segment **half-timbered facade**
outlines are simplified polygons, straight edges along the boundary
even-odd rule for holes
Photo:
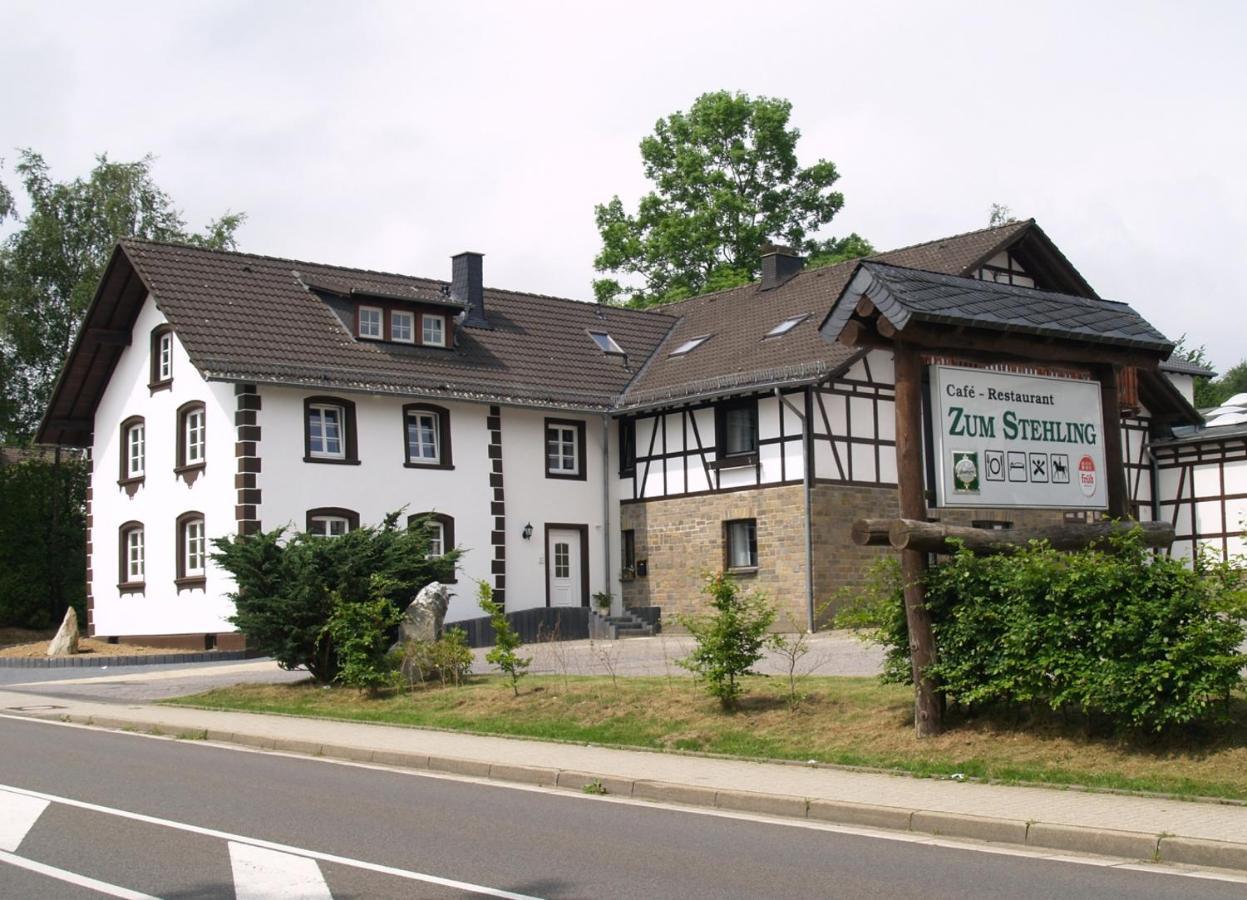
[[[128,240],[112,258],[39,435],[42,442],[93,447],[89,518],[89,623],[95,633],[214,642],[228,633],[230,582],[201,549],[215,536],[284,525],[331,537],[397,509],[433,517],[436,546],[465,549],[451,620],[473,616],[474,579],[488,581],[509,610],[560,604],[587,605],[594,591],[614,594],[615,608],[657,606],[669,614],[700,610],[702,575],[725,568],[781,606],[780,627],[815,627],[878,551],[851,544],[847,527],[856,518],[897,514],[893,359],[890,350],[826,340],[819,327],[860,269],[856,261],[809,270],[782,247],[765,256],[761,281],[650,311],[618,309],[483,287],[480,254],[457,255],[448,282]],[[983,230],[878,255],[873,261],[1009,291],[1074,295],[1106,306],[1032,220]],[[1133,511],[1142,519],[1167,515],[1169,499],[1183,496],[1155,455],[1160,443],[1199,420],[1189,403],[1192,368],[1177,360],[1165,377],[1126,374],[1120,386],[1121,446]],[[1062,520],[1062,510],[947,510],[948,520],[993,527]],[[1224,515],[1218,533],[1226,550],[1232,545]],[[1062,376],[1091,378],[1091,369],[1066,369]],[[1170,443],[1163,452],[1177,464],[1182,453]]]

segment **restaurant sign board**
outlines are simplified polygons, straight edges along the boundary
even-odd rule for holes
[[[1100,389],[1098,381],[1012,373],[934,364],[930,372],[933,447],[938,507],[1107,509],[1107,491]]]

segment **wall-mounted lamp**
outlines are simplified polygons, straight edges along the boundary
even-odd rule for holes
[[[533,527],[531,523],[527,523],[522,530],[522,536],[525,541],[531,539],[533,532]]]

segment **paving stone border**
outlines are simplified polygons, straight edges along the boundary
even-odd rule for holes
[[[245,650],[215,651],[173,652],[165,654],[152,654],[121,656],[102,656],[94,654],[82,654],[65,657],[0,657],[0,668],[89,668],[206,662],[217,661],[234,661],[258,657],[255,652]]]
[[[103,728],[243,745],[265,750],[469,776],[505,782],[566,789],[570,791],[759,814],[944,837],[962,838],[1055,851],[1072,851],[1141,860],[1247,871],[1247,843],[1224,842],[1163,833],[1156,834],[1057,824],[748,791],[729,790],[555,768],[497,763],[454,757],[298,740],[109,717],[42,712],[25,715]]]

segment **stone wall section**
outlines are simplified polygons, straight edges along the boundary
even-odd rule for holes
[[[646,561],[648,574],[623,583],[623,606],[661,606],[665,628],[676,627],[675,615],[705,612],[707,599],[702,591],[705,574],[721,570],[725,563],[725,521],[754,518],[757,523],[758,571],[738,574],[737,579],[742,588],[760,590],[780,609],[775,628],[790,631],[789,616],[801,625],[806,621],[803,489],[800,485],[762,488],[699,496],[677,497],[621,505],[621,528],[635,530],[636,559]]]

